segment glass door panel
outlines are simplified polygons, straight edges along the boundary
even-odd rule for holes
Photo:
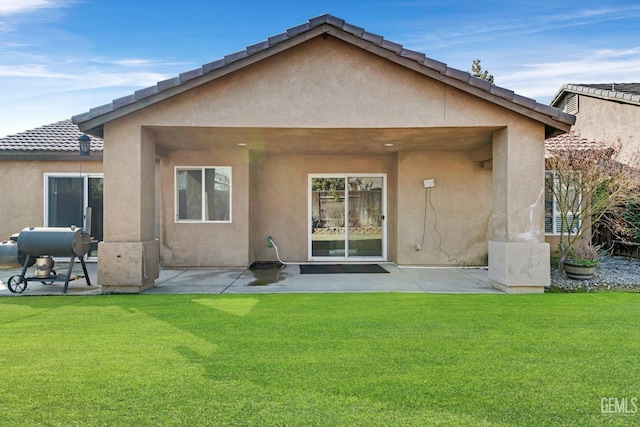
[[[84,223],[84,178],[80,177],[49,177],[48,182],[48,216],[47,227],[67,227],[73,225],[78,227],[82,227]]]
[[[103,240],[103,178],[99,177],[88,177],[88,206],[90,209],[91,215],[86,217],[87,227],[90,220],[90,225],[91,235],[95,242],[91,244],[87,257],[94,258],[98,256],[98,242]]]
[[[348,177],[348,227],[347,231],[348,241],[348,257],[383,257],[383,251],[382,237],[383,225],[383,177]]]
[[[311,183],[311,253],[312,257],[344,257],[346,237],[345,226],[345,178],[312,178]]]

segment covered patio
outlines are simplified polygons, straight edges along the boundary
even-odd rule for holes
[[[275,260],[271,244],[277,242],[283,260],[295,263],[320,262],[392,262],[398,265],[444,267],[487,266],[491,285],[511,293],[540,292],[549,284],[549,245],[544,242],[544,138],[567,131],[575,117],[459,71],[326,14],[253,46],[73,118],[83,132],[104,138],[105,209],[104,240],[100,245],[98,278],[105,292],[142,292],[159,283],[161,269],[245,268],[255,261]],[[375,203],[354,209],[350,199],[372,189],[380,193]],[[333,203],[315,210],[315,197],[334,197]],[[322,209],[342,213],[335,223]],[[333,183],[329,193],[316,195],[326,183]]]

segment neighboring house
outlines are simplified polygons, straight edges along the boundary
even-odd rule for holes
[[[240,51],[72,118],[82,131],[104,140],[105,228],[98,266],[98,277],[104,292],[139,292],[153,285],[161,263],[166,267],[245,267],[255,261],[276,260],[267,238],[272,235],[283,260],[297,262],[371,262],[392,261],[402,265],[486,265],[496,286],[509,292],[541,292],[550,281],[549,246],[544,240],[544,139],[568,131],[575,117],[457,70],[326,14]]]
[[[552,100],[551,105],[560,108],[565,112],[577,116],[570,133],[546,139],[547,150],[583,150],[604,149],[614,146],[618,151],[617,160],[635,166],[640,166],[640,83],[608,83],[604,84],[564,84]],[[552,250],[557,250],[560,230],[557,212],[551,195],[547,194],[547,201],[545,211],[545,225],[546,241],[550,243]]]
[[[78,138],[82,134],[71,120],[65,120],[21,133],[0,138],[0,240],[8,239],[12,234],[20,232],[24,227],[63,226],[75,225],[87,228],[87,207],[91,208],[91,231],[94,238],[102,241],[102,155],[103,143],[100,138],[91,137],[91,156],[80,156]],[[93,244],[88,257],[97,257],[97,244]]]
[[[596,141],[607,145],[618,144],[622,146],[618,159],[622,162],[640,166],[640,112],[640,83],[607,83],[605,84],[569,84],[563,85],[554,98],[550,105],[563,109],[565,112],[576,115],[576,121],[571,130],[578,135],[590,141]]]

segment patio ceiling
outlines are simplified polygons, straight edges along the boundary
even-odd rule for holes
[[[144,128],[150,131],[156,143],[167,150],[211,150],[234,147],[244,143],[248,149],[285,154],[385,154],[400,151],[466,151],[478,149],[492,142],[492,134],[501,127],[406,128],[351,128],[347,129],[325,128],[256,128],[152,126]]]

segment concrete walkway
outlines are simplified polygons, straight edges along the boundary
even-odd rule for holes
[[[282,293],[386,292],[449,293],[502,293],[490,285],[487,268],[439,268],[399,267],[392,263],[380,263],[390,274],[367,274],[361,273],[339,274],[300,274],[299,264],[291,264],[282,269],[273,270],[223,269],[162,270],[155,286],[143,294],[223,294]],[[20,274],[20,270],[0,270],[0,296],[31,295],[63,295],[63,282],[56,282],[50,285],[43,284],[39,281],[29,281],[26,290],[20,294],[13,294],[6,288],[6,283],[13,274]],[[87,264],[90,278],[94,286],[87,286],[84,279],[69,282],[67,295],[88,295],[101,293],[101,287],[97,285],[96,264]],[[82,275],[82,269],[78,265],[74,267],[74,274]],[[62,263],[55,268],[59,272],[66,271],[66,267]],[[27,278],[33,272],[28,271]]]

